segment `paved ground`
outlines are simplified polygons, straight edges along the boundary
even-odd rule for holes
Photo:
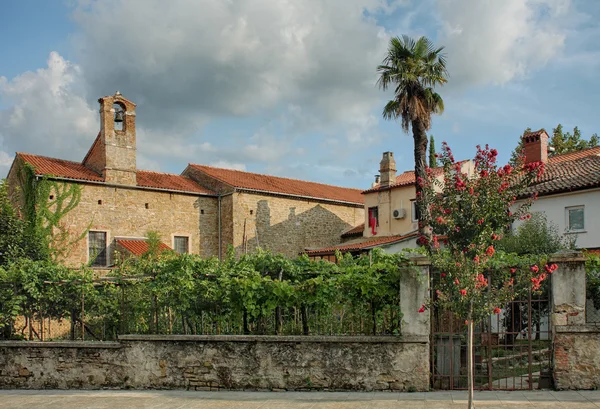
[[[369,393],[305,392],[221,392],[161,391],[39,391],[5,390],[0,392],[0,408],[4,408],[93,409],[141,409],[190,409],[194,408],[211,409],[243,408],[254,409],[416,409],[466,408],[466,393],[458,392],[398,393]],[[600,391],[565,391],[561,392],[547,391],[502,392],[475,392],[476,407],[490,409],[496,408],[521,407],[546,409],[571,408],[583,409],[600,408]]]

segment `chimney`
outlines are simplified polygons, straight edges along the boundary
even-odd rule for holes
[[[383,157],[380,163],[380,187],[386,187],[391,185],[396,182],[396,163],[393,156],[393,152],[384,152]]]
[[[379,186],[380,182],[380,175],[378,174],[376,175],[375,176],[375,181],[372,183],[371,188],[373,188],[377,186]]]
[[[545,130],[542,129],[535,132],[530,132],[523,135],[523,140],[525,156],[525,163],[539,162],[546,163],[548,159],[548,143],[549,137]]]
[[[118,91],[112,96],[106,96],[99,99],[101,124],[100,135],[83,162],[84,165],[102,174],[106,182],[123,185],[136,185],[136,134],[135,121],[136,117],[135,110],[136,104],[126,99]]]

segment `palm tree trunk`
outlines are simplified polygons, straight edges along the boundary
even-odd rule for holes
[[[419,210],[419,233],[429,238],[429,233],[422,221],[428,219],[429,210],[425,204],[427,202],[423,188],[417,181],[421,178],[422,180],[426,180],[426,171],[427,147],[428,141],[425,127],[422,121],[418,119],[411,122],[414,141],[415,178],[416,201],[416,205]]]

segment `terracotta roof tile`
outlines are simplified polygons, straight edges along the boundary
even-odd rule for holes
[[[578,152],[557,156],[550,159],[546,164],[544,174],[529,186],[526,193],[532,193],[536,192],[540,195],[545,195],[569,191],[581,190],[600,186],[600,156],[598,156],[600,149],[593,148],[585,151]]]
[[[50,175],[69,179],[100,182],[104,182],[104,178],[99,174],[77,162],[23,153],[16,154],[25,161],[33,165],[38,175]],[[136,174],[137,186],[186,192],[209,194],[214,194],[216,193],[201,186],[194,181],[184,176],[172,174],[138,170]]]
[[[275,193],[293,196],[300,196],[331,201],[344,202],[363,204],[364,200],[359,189],[347,188],[300,180],[260,174],[228,169],[216,168],[204,165],[190,164],[191,167],[225,183],[235,188],[253,190]]]
[[[366,250],[383,245],[404,241],[409,239],[417,237],[417,232],[413,232],[405,235],[400,235],[372,238],[368,240],[356,243],[348,244],[343,244],[319,249],[307,250],[304,253],[310,256],[328,255],[335,254],[336,251],[345,252],[357,251],[362,250]]]
[[[359,235],[362,236],[364,231],[365,225],[365,223],[363,223],[341,234],[341,237],[348,237],[355,236]]]
[[[49,175],[66,178],[73,179],[95,181],[103,181],[103,177],[97,173],[91,170],[80,163],[71,161],[23,153],[17,153],[17,156],[21,158],[24,162],[31,164],[35,169],[37,175]]]
[[[368,193],[377,192],[377,191],[390,189],[398,187],[406,186],[415,184],[415,175],[414,170],[409,170],[411,171],[406,171],[396,177],[395,183],[385,187],[379,185],[372,188],[366,190],[362,192],[363,194]],[[443,167],[438,167],[432,169],[434,175],[437,176],[443,174]]]
[[[147,252],[149,248],[148,242],[143,239],[134,239],[116,238],[115,241],[117,244],[121,246],[135,256],[140,256]],[[159,245],[159,251],[172,250],[169,246],[161,242]]]
[[[528,136],[539,136],[545,133],[547,134],[547,133],[543,128],[541,129],[536,131],[532,131],[524,133],[523,137]]]
[[[600,145],[599,147],[595,147],[574,152],[553,156],[548,159],[548,164],[555,164],[578,159],[591,156],[596,156],[600,155]]]
[[[138,170],[136,174],[137,184],[138,186],[163,189],[209,194],[215,194],[215,192],[201,186],[191,179],[184,176],[172,174]]]

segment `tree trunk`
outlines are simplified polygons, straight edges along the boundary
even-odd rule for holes
[[[429,238],[429,234],[422,220],[428,219],[429,209],[424,205],[426,202],[424,195],[423,187],[417,182],[420,178],[425,181],[426,177],[426,171],[427,147],[428,141],[425,127],[422,121],[418,119],[411,122],[414,141],[415,180],[416,200],[416,206],[419,211],[419,215],[418,219],[419,225],[419,233]]]
[[[473,338],[474,324],[472,318],[472,311],[469,311],[468,318],[468,332],[467,347],[468,363],[467,361],[468,369],[468,409],[474,409],[474,404],[473,400],[474,394],[474,388],[473,381],[474,383],[473,362]]]

